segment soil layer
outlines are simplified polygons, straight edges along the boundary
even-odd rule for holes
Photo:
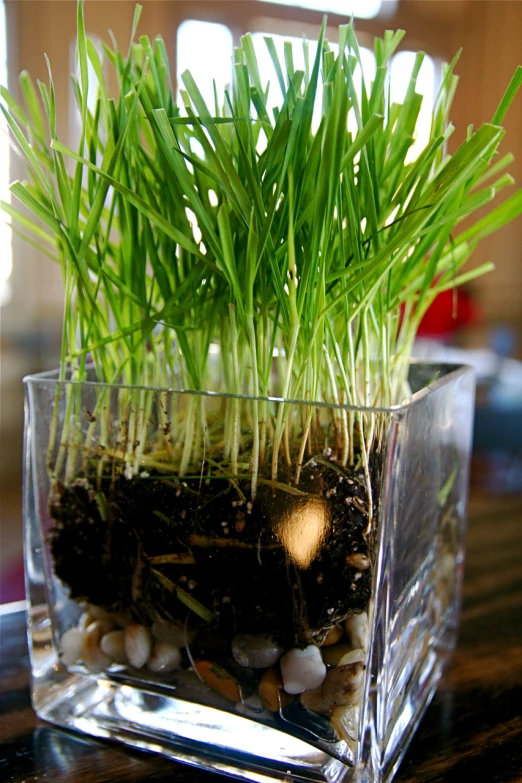
[[[88,472],[67,486],[58,486],[49,510],[55,522],[49,537],[57,576],[69,587],[71,598],[111,609],[128,609],[136,621],[150,626],[155,620],[175,621],[210,633],[198,633],[198,645],[220,645],[236,633],[267,633],[278,639],[284,647],[320,644],[330,629],[351,614],[367,610],[371,589],[373,533],[368,533],[368,496],[362,468],[340,468],[326,453],[306,463],[297,489],[283,482],[260,482],[255,501],[250,503],[250,483],[217,476],[176,480],[158,471],[128,479],[122,474],[91,478]],[[379,465],[372,466],[372,485],[378,487]],[[374,497],[374,519],[378,513]]]

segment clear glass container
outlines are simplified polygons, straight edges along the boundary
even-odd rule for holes
[[[474,384],[470,368],[412,363],[409,374],[411,397],[391,409],[358,409],[316,403],[62,381],[53,374],[26,377],[25,546],[33,705],[39,717],[52,723],[251,780],[276,779],[390,781],[435,690],[455,642],[459,610]]]

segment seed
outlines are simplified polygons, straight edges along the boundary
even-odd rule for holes
[[[60,657],[63,664],[67,666],[77,662],[81,655],[84,639],[84,631],[77,628],[71,628],[62,635],[60,643]]]
[[[365,555],[361,553],[353,553],[346,557],[346,563],[357,569],[361,571],[366,570],[370,567],[370,562],[369,558]]]
[[[104,669],[110,665],[111,659],[102,652],[100,648],[100,643],[103,636],[113,630],[113,623],[107,620],[96,620],[87,628],[84,639],[81,656],[84,663],[92,672],[98,672]]]
[[[237,634],[232,641],[232,654],[235,660],[240,666],[254,668],[256,669],[269,667],[276,663],[283,651],[273,638],[263,635]]]
[[[127,663],[127,658],[125,652],[125,645],[124,640],[125,632],[122,630],[113,630],[101,637],[100,646],[101,651],[113,661],[118,663],[125,664]]]
[[[181,654],[179,648],[167,642],[155,642],[152,653],[147,665],[150,670],[157,673],[165,673],[173,671],[179,667],[181,662]]]
[[[285,654],[281,660],[281,670],[285,692],[292,694],[298,694],[304,691],[311,690],[321,685],[325,678],[326,674],[326,667],[323,662],[319,648],[313,644],[303,649],[296,648],[292,649]]]
[[[125,653],[131,666],[138,669],[143,667],[147,662],[150,656],[152,648],[152,637],[149,629],[142,625],[132,623],[125,628],[124,635]]]

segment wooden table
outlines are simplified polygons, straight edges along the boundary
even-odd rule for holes
[[[467,547],[467,561],[461,634],[453,664],[426,715],[395,778],[395,783],[513,783],[522,781],[522,497],[474,500],[471,504]],[[200,783],[222,780],[213,774],[181,765],[157,756],[126,750],[119,746],[56,729],[37,720],[30,706],[24,612],[17,612],[0,616],[1,661],[0,676],[0,780],[5,783],[123,783],[128,781]]]

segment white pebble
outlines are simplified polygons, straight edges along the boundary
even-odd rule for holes
[[[64,632],[61,638],[60,645],[60,657],[63,664],[67,666],[77,662],[81,655],[84,639],[84,631],[74,627]]]
[[[165,673],[173,671],[179,667],[181,663],[181,654],[179,648],[172,645],[167,642],[160,642],[155,642],[152,653],[147,665],[150,670],[157,673]]]
[[[100,644],[102,637],[113,629],[113,623],[107,620],[97,620],[88,627],[84,637],[81,656],[86,666],[93,672],[98,672],[108,667],[111,663],[111,659],[102,652],[100,648]]]
[[[100,642],[100,648],[103,653],[109,657],[112,661],[123,664],[127,663],[127,658],[125,653],[124,632],[123,630],[114,630],[104,635]]]
[[[308,690],[311,690],[321,685],[325,678],[326,674],[326,667],[323,662],[319,648],[313,644],[304,649],[294,648],[287,652],[283,657],[280,664],[284,687],[285,691],[290,694],[298,694]]]
[[[143,667],[147,662],[151,654],[152,648],[152,637],[148,628],[138,624],[132,623],[125,627],[124,638],[125,653],[131,666],[138,669]]]
[[[355,649],[367,650],[368,637],[369,633],[368,616],[366,612],[362,612],[362,613],[351,615],[346,619],[345,628],[347,634],[351,642],[351,646]]]

